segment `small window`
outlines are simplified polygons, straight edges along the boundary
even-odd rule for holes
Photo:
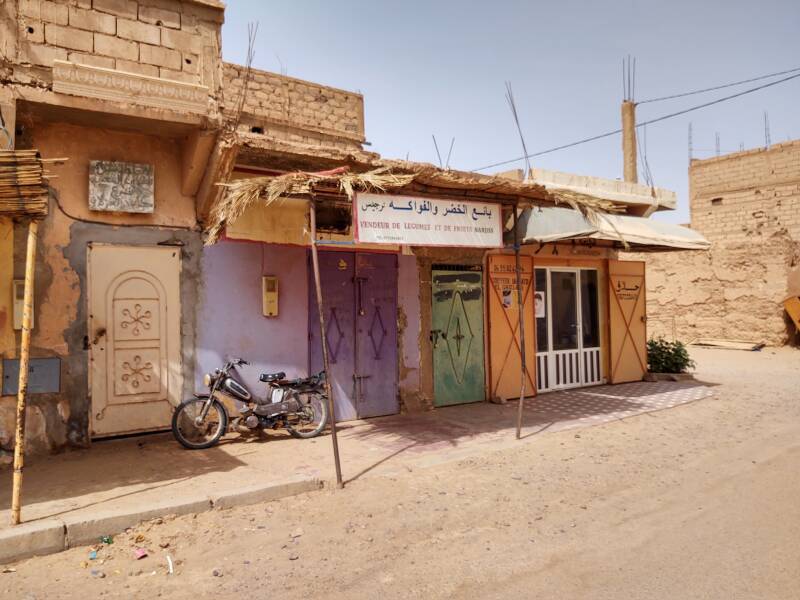
[[[337,202],[320,202],[316,208],[317,231],[321,232],[341,234],[345,234],[349,233],[352,220],[351,206],[349,203]]]
[[[714,206],[722,205],[723,199],[722,197],[719,197],[711,199],[711,205]]]

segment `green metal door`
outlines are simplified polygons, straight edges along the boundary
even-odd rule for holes
[[[482,271],[480,267],[450,266],[434,266],[432,273],[432,323],[431,338],[433,349],[434,387],[434,405],[441,406],[484,401],[484,356]]]

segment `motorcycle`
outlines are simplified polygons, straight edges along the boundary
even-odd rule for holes
[[[184,401],[175,410],[172,420],[172,432],[178,442],[188,449],[205,449],[217,444],[220,438],[231,428],[242,433],[256,433],[269,429],[286,428],[294,438],[312,438],[320,434],[326,426],[329,419],[324,370],[307,378],[286,380],[284,372],[261,374],[259,380],[268,385],[266,396],[260,397],[252,393],[242,381],[236,377],[236,368],[250,363],[240,358],[233,358],[225,363],[222,369],[204,375],[203,382],[209,389],[208,394],[197,394],[192,398]],[[238,409],[239,415],[230,416],[224,400],[229,400]]]

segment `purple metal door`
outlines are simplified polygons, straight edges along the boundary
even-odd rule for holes
[[[389,254],[356,254],[355,296],[356,306],[356,370],[354,374],[358,416],[362,418],[393,414],[399,412],[397,373],[397,256]]]
[[[335,403],[336,421],[354,420],[358,417],[355,399],[355,342],[354,338],[355,320],[355,293],[354,280],[355,272],[354,253],[338,252],[319,252],[320,275],[326,324],[326,336],[328,345],[330,366],[330,377]],[[313,281],[313,271],[309,268],[310,279],[309,322],[309,343],[311,372],[317,372],[323,369],[322,346],[320,341],[318,313],[315,288]]]
[[[397,261],[395,255],[340,252],[319,252],[320,272],[326,323],[326,331],[337,422],[397,413],[399,411],[397,373]],[[312,275],[310,280],[309,329],[310,368],[312,372],[320,371],[323,365],[315,289]]]

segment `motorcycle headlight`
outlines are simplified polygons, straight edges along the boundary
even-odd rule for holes
[[[210,387],[212,385],[213,379],[212,375],[208,373],[205,373],[203,377],[203,383],[206,387]]]

